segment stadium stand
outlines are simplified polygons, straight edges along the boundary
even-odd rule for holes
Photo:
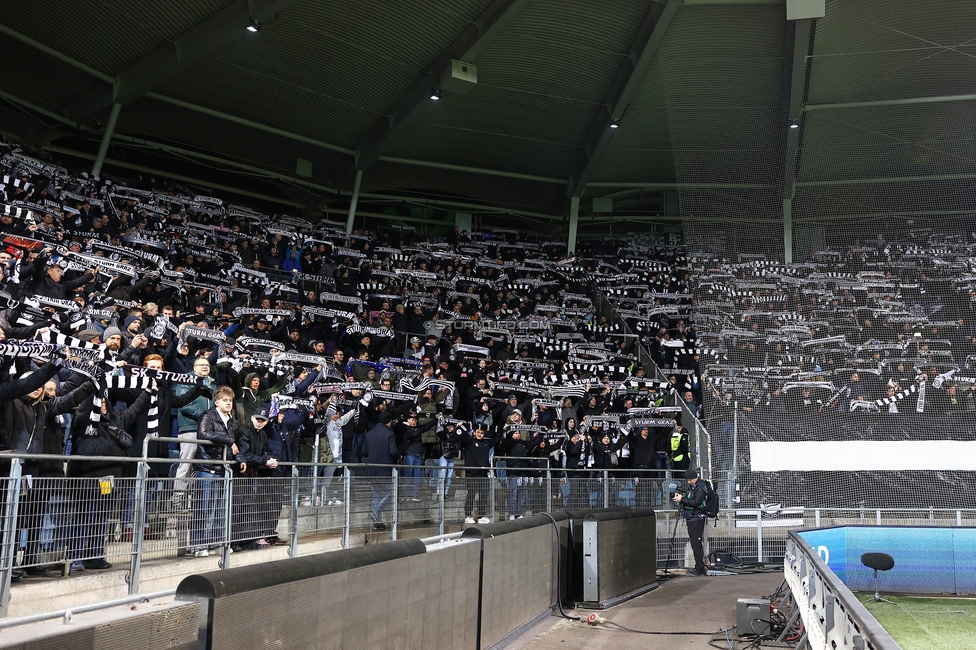
[[[693,460],[678,401],[686,396],[700,411],[702,394],[691,364],[672,371],[666,382],[638,362],[639,342],[594,307],[592,278],[638,290],[635,309],[645,333],[662,311],[644,299],[689,301],[688,276],[674,269],[684,256],[674,248],[630,248],[565,258],[565,245],[509,229],[478,235],[457,231],[441,242],[392,227],[346,234],[339,224],[262,213],[209,195],[184,195],[167,188],[124,185],[70,173],[10,143],[2,146],[3,184],[3,376],[13,393],[3,412],[4,447],[13,451],[71,455],[66,480],[60,463],[27,460],[24,472],[37,476],[21,514],[29,538],[19,564],[42,576],[52,557],[40,540],[56,500],[72,502],[48,534],[63,541],[55,561],[71,561],[73,569],[106,568],[104,549],[109,517],[132,532],[133,489],[99,491],[100,477],[133,468],[81,460],[81,456],[142,455],[145,442],[152,458],[175,456],[177,445],[152,442],[154,437],[202,437],[233,449],[242,488],[233,498],[235,545],[248,549],[274,542],[282,493],[252,486],[247,480],[288,475],[266,462],[309,460],[310,449],[322,463],[356,463],[377,458],[368,448],[369,432],[391,425],[410,497],[420,496],[423,466],[431,462],[447,468],[443,488],[452,496],[450,468],[456,463],[474,477],[489,467],[479,445],[505,460],[509,519],[542,508],[542,471],[556,468],[565,485],[557,496],[568,506],[592,505],[588,482],[605,470],[665,470],[689,468]],[[168,487],[146,497],[149,512],[166,502],[192,512],[187,551],[205,556],[222,538],[221,495],[206,486],[220,468],[202,463],[194,473],[153,469]],[[218,385],[234,388],[229,440],[210,434],[203,422]],[[640,488],[620,482],[632,501],[661,505],[664,496],[654,480]],[[305,495],[308,505],[340,505],[343,495],[327,489],[334,470],[329,466],[322,493]],[[671,343],[694,342],[693,330],[668,307],[675,329]],[[184,442],[182,458],[220,459],[213,451]],[[474,490],[468,485],[464,514],[474,523]],[[35,393],[31,376],[51,379],[50,390]],[[373,527],[383,529],[382,511],[373,505]],[[257,424],[271,418],[265,433]]]

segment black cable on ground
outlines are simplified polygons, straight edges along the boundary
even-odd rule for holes
[[[608,620],[605,625],[614,627],[626,632],[650,635],[673,636],[715,636],[717,632],[689,631],[656,631],[636,630]],[[719,630],[719,633],[724,633],[726,630]]]
[[[582,621],[582,617],[575,617],[567,615],[563,609],[562,600],[561,581],[562,575],[561,552],[561,545],[559,531],[557,523],[553,516],[547,512],[542,512],[541,514],[547,517],[550,521],[553,527],[555,535],[555,540],[557,548],[557,563],[556,567],[557,577],[557,606],[562,617],[569,620]]]

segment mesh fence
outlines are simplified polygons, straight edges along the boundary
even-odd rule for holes
[[[676,181],[687,265],[693,300],[655,299],[651,308],[673,307],[668,317],[628,318],[665,374],[691,366],[702,382],[701,423],[711,455],[709,462],[726,504],[745,509],[774,504],[815,508],[964,508],[976,505],[971,447],[976,429],[973,327],[976,193],[973,189],[973,98],[965,92],[969,40],[960,38],[964,51],[938,45],[975,15],[972,4],[958,3],[934,13],[875,0],[827,1],[825,16],[812,21],[809,35],[769,6],[686,6],[679,11],[662,41],[654,69],[657,94],[637,99],[663,107]],[[692,361],[663,349],[659,329],[699,352]],[[678,331],[680,318],[695,324],[692,336]],[[793,219],[788,237],[784,213]]]
[[[973,442],[976,428],[974,353],[971,308],[975,285],[973,235],[959,217],[924,222],[887,218],[843,219],[807,216],[796,227],[795,263],[784,265],[781,250],[726,246],[695,239],[689,258],[697,317],[696,324],[703,386],[703,422],[711,434],[715,471],[729,477],[725,488],[729,498],[745,506],[776,503],[810,507],[867,508],[972,507],[976,501],[974,474],[967,463],[947,452],[946,441]],[[821,200],[823,210],[846,197],[870,209],[879,194],[842,192]],[[820,445],[783,446],[757,470],[757,455],[766,443],[824,443]],[[776,471],[777,464],[797,471]],[[695,238],[693,219],[688,230]],[[797,457],[809,453],[823,458]]]

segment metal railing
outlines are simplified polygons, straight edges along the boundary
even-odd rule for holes
[[[94,562],[89,571],[105,561],[127,567],[129,594],[139,594],[141,565],[145,560],[172,559],[191,554],[219,554],[221,568],[230,568],[233,548],[252,549],[268,538],[287,545],[290,557],[298,556],[300,540],[323,536],[340,537],[343,549],[351,547],[353,534],[397,538],[408,528],[448,534],[481,517],[493,521],[551,511],[623,506],[658,509],[658,566],[685,566],[687,534],[670,496],[681,484],[676,471],[637,469],[575,470],[551,466],[511,468],[505,456],[495,456],[492,468],[441,467],[432,459],[422,466],[345,464],[285,463],[265,476],[233,475],[233,461],[40,455],[3,453],[10,462],[9,475],[1,478],[0,615],[6,615],[13,569],[57,565],[64,575],[71,575],[74,562]],[[706,528],[711,551],[726,551],[747,561],[776,561],[785,554],[787,533],[793,529],[854,523],[964,526],[976,523],[976,510],[845,510],[764,509],[724,511]],[[114,463],[118,469],[112,477],[30,476],[24,471],[49,461],[58,466],[67,461]],[[176,479],[173,470],[181,463],[221,466],[222,472]]]
[[[857,598],[825,563],[817,552],[798,535],[792,533],[789,537],[785,550],[785,576],[795,603],[795,615],[803,619],[803,633],[795,647],[807,646],[813,650],[826,650],[830,648],[867,648],[873,650],[896,650],[900,647]]]
[[[703,478],[711,480],[713,472],[711,449],[711,436],[707,428],[687,403],[678,396],[673,401],[682,408],[682,423],[691,422],[690,433],[690,449],[692,457],[698,459],[698,466]],[[639,336],[632,331],[625,318],[620,315],[615,307],[598,287],[594,287],[593,292],[598,313],[607,315],[615,325],[619,325],[625,334],[634,337],[639,361],[645,369],[652,368],[657,381],[667,382],[668,378],[664,371],[659,367],[641,341]]]

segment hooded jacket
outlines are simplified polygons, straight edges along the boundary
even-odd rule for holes
[[[259,410],[275,394],[280,392],[287,384],[287,375],[281,377],[275,385],[266,389],[255,391],[250,388],[251,379],[260,376],[255,372],[250,372],[244,376],[243,384],[238,382],[240,374],[231,372],[231,385],[235,392],[234,414],[239,422],[250,422],[250,417]]]
[[[72,410],[95,391],[94,383],[87,382],[69,393],[49,401],[43,398],[32,400],[26,395],[3,403],[0,407],[0,446],[18,452],[44,454],[63,454],[63,435],[55,420],[56,416]],[[54,460],[32,461],[25,462],[23,473],[41,476],[57,476],[62,474],[60,461]]]

